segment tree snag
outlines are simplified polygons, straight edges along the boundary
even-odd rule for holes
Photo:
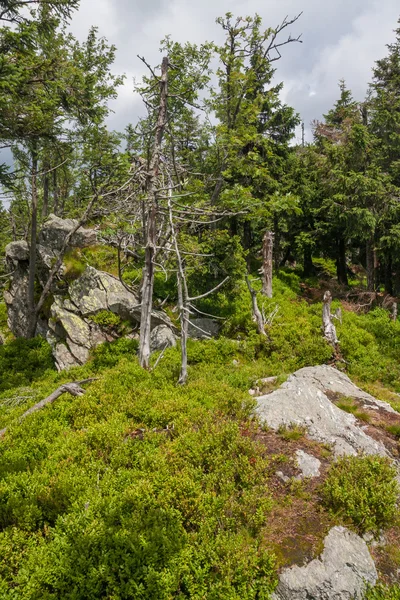
[[[261,270],[263,277],[263,284],[262,293],[269,298],[272,298],[273,294],[272,285],[273,259],[274,235],[272,231],[266,231],[263,238],[263,243],[262,254],[263,262]]]
[[[249,292],[251,296],[252,304],[252,309],[253,319],[256,324],[258,333],[266,337],[265,324],[265,320],[258,306],[257,297],[257,293],[252,287],[248,276],[246,273],[246,282]]]
[[[140,365],[146,369],[150,369],[150,348],[151,318],[153,298],[154,276],[154,257],[156,252],[157,238],[158,197],[157,184],[161,155],[162,142],[167,120],[168,69],[168,57],[164,57],[161,66],[161,76],[159,81],[160,95],[160,100],[153,147],[146,180],[147,195],[149,210],[146,231],[145,262],[143,272],[141,291],[141,316],[140,325],[139,358]]]
[[[323,315],[322,315],[324,335],[325,339],[334,347],[339,343],[336,332],[336,329],[333,323],[333,318],[339,318],[338,315],[331,314],[331,310],[332,296],[330,291],[326,291],[323,298]]]

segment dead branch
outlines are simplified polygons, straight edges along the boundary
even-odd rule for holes
[[[30,415],[46,406],[47,405],[51,404],[63,394],[68,393],[74,396],[82,396],[87,392],[80,386],[91,382],[97,380],[97,378],[90,378],[84,380],[68,383],[62,385],[53,392],[47,397],[37,403],[29,409],[21,416],[19,420],[22,421]],[[8,428],[0,429],[0,438],[4,437],[5,434]]]

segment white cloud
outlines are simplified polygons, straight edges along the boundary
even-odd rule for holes
[[[385,45],[392,40],[400,10],[397,0],[305,0],[219,0],[148,0],[146,4],[141,0],[82,0],[81,7],[72,24],[72,31],[82,39],[90,25],[97,24],[101,35],[105,35],[118,49],[114,71],[130,73],[117,99],[111,105],[115,112],[110,121],[111,126],[122,128],[129,122],[134,121],[140,111],[140,104],[133,94],[132,76],[140,77],[144,70],[136,54],[144,55],[153,64],[159,60],[159,40],[169,33],[176,41],[198,43],[208,40],[217,42],[222,39],[222,31],[215,23],[215,19],[229,11],[243,16],[257,12],[261,15],[265,26],[275,26],[287,15],[292,16],[303,10],[303,16],[292,28],[292,34],[303,33],[303,43],[284,48],[282,60],[278,61],[276,79],[284,81],[283,99],[298,111],[307,124],[329,110],[338,97],[338,79],[345,78],[356,99],[363,99],[371,76],[371,69],[375,61],[386,54]]]

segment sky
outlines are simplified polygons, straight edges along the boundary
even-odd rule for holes
[[[307,139],[311,140],[310,121],[320,118],[331,108],[338,96],[338,81],[343,78],[357,100],[364,100],[374,62],[387,54],[386,45],[394,40],[400,9],[399,0],[160,0],[81,0],[81,5],[71,24],[71,30],[78,39],[84,40],[91,25],[97,26],[100,34],[117,47],[116,60],[113,69],[116,73],[126,73],[126,80],[111,108],[114,112],[109,119],[110,127],[121,130],[129,123],[134,123],[142,110],[141,101],[133,92],[133,80],[142,78],[144,68],[137,55],[143,55],[153,66],[160,62],[159,41],[169,33],[174,41],[200,43],[207,41],[222,42],[222,29],[215,23],[215,19],[229,11],[236,16],[261,15],[265,27],[276,27],[287,15],[291,17],[303,12],[302,16],[290,29],[293,36],[302,35],[303,44],[291,44],[283,48],[282,59],[276,62],[276,80],[284,82],[282,100],[295,108],[305,123]]]

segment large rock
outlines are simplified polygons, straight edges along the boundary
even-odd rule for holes
[[[29,261],[29,248],[27,242],[23,240],[20,241],[16,241],[8,244],[5,249],[5,253],[6,259],[16,263],[20,261]]]
[[[218,335],[220,328],[219,324],[214,320],[210,318],[195,318],[190,320],[188,327],[188,334],[190,338],[197,339],[209,339]]]
[[[25,337],[29,324],[29,313],[27,301],[28,293],[29,274],[27,269],[20,262],[14,268],[13,275],[10,284],[9,289],[4,292],[4,300],[7,307],[8,327],[16,337]]]
[[[343,527],[335,527],[329,533],[324,542],[324,550],[320,558],[312,561],[304,567],[294,566],[283,571],[280,575],[278,587],[272,597],[275,600],[362,600],[367,583],[373,585],[377,582],[377,572],[365,541],[354,533]]]
[[[155,327],[151,332],[150,343],[150,347],[152,352],[159,350],[163,350],[168,347],[176,347],[176,338],[171,328],[162,324]]]
[[[62,330],[65,334],[65,338],[71,340],[73,343],[88,349],[90,348],[90,340],[91,338],[89,325],[79,316],[66,310],[60,300],[56,299],[51,308],[51,314],[52,318],[49,321],[49,326],[57,336],[61,334],[57,330],[57,325],[62,327]]]
[[[356,418],[352,415],[341,410],[331,401],[325,393],[327,391],[363,399],[369,406],[375,405],[390,411],[394,411],[390,406],[373,398],[353,385],[348,377],[331,367],[323,365],[301,369],[289,377],[287,381],[277,390],[267,395],[258,397],[256,411],[261,421],[276,431],[282,426],[294,424],[306,428],[311,439],[332,445],[336,455],[355,455],[360,452],[384,456],[388,454],[382,443],[376,441],[366,434],[357,424]]]
[[[71,219],[63,219],[51,213],[43,225],[39,235],[39,243],[47,248],[54,250],[60,250],[63,246],[66,236],[78,225],[78,221]],[[84,248],[95,244],[97,239],[95,230],[85,229],[81,226],[73,235],[69,246],[71,247]]]

